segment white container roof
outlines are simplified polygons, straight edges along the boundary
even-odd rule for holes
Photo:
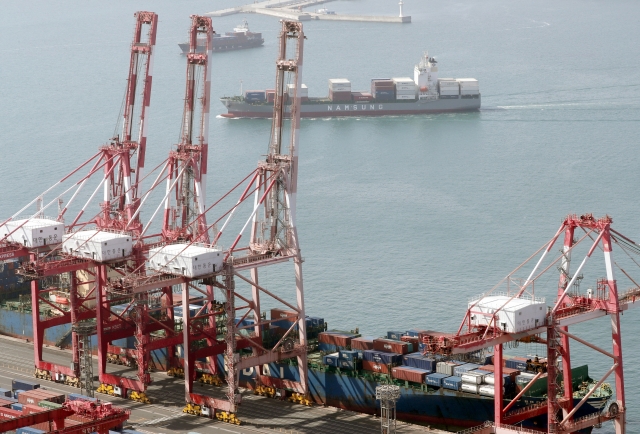
[[[329,79],[329,82],[333,84],[350,84],[350,82],[348,79],[344,78],[337,78],[333,79]]]
[[[504,310],[509,310],[518,309],[535,304],[545,304],[543,300],[537,300],[535,301],[529,298],[514,298],[510,300],[511,296],[501,295],[495,296],[486,296],[477,303],[475,306],[492,309],[498,309],[504,305]],[[470,303],[471,306],[475,301]]]
[[[179,255],[182,257],[192,257],[197,256],[202,254],[220,252],[223,250],[221,248],[216,246],[212,247],[207,247],[199,245],[193,244],[190,245],[186,243],[178,243],[176,244],[170,244],[158,249],[158,253],[166,254]]]
[[[39,228],[46,227],[62,225],[62,223],[53,219],[47,218],[33,218],[29,219],[12,220],[6,223],[11,226],[19,226],[23,224],[22,228],[27,229]]]
[[[110,232],[106,231],[96,230],[87,230],[85,231],[80,231],[66,235],[70,238],[81,240],[85,240],[96,242],[101,242],[127,238],[131,240],[132,236],[128,234]]]

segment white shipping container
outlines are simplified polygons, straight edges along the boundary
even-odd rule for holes
[[[62,247],[63,251],[73,256],[94,260],[100,262],[126,258],[132,254],[133,237],[129,234],[96,230],[86,230],[68,234],[63,237],[63,242]]]
[[[461,85],[459,86],[472,87],[479,87],[479,84],[477,79],[471,78],[463,78],[459,79],[455,80]]]
[[[485,375],[468,372],[463,374],[462,374],[461,378],[463,382],[464,383],[468,383],[477,385],[482,384]]]
[[[416,99],[416,95],[415,94],[411,94],[409,95],[396,95],[396,100],[414,100]]]
[[[224,256],[221,248],[216,246],[212,247],[207,247],[200,244],[194,244],[178,243],[156,248],[150,250],[148,263],[150,269],[176,275],[182,275],[188,277],[197,277],[207,275],[222,270]]]
[[[495,390],[493,385],[484,385],[479,387],[478,391],[480,395],[489,396],[495,396]],[[503,395],[504,393],[504,386],[503,388]]]
[[[411,90],[398,90],[396,91],[396,95],[414,95],[417,93],[415,88]]]
[[[301,87],[299,94],[300,97],[308,97],[308,87],[304,84],[302,84]],[[287,91],[289,96],[292,97],[294,96],[295,88],[295,84],[288,84],[287,87]]]
[[[459,95],[459,93],[458,89],[441,89],[440,91],[440,95],[449,96],[455,96]]]
[[[29,219],[12,220],[8,222],[0,228],[0,234],[2,238],[7,237],[8,241],[21,244],[27,247],[41,247],[47,245],[62,243],[64,232],[64,224],[55,220],[46,218],[33,218]]]
[[[459,88],[459,84],[458,81],[451,79],[439,79],[438,82],[440,88],[447,88],[451,87],[455,88]]]
[[[514,333],[532,329],[545,325],[547,308],[544,299],[518,298],[512,298],[506,295],[496,295],[486,297],[469,302],[468,307],[472,311],[471,320],[474,325],[489,325],[493,314],[497,311],[498,321],[498,326],[507,333]]]
[[[415,82],[412,78],[408,77],[403,77],[399,78],[392,78],[393,82],[397,85],[404,85],[411,84],[415,86]]]
[[[455,363],[451,362],[438,362],[436,365],[436,372],[439,373],[445,374],[449,376],[453,376],[453,369],[457,366],[459,366]]]
[[[351,82],[347,79],[329,79],[329,89],[333,91],[350,91],[351,89]]]
[[[475,384],[464,383],[464,381],[461,386],[461,390],[464,392],[472,393],[477,394],[479,389],[479,386]]]
[[[406,91],[410,91],[415,92],[416,88],[416,85],[414,84],[412,85],[396,85],[396,90],[397,92]]]

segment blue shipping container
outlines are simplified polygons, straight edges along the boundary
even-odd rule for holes
[[[448,377],[447,376],[446,374],[438,373],[434,373],[426,376],[426,380],[425,381],[427,385],[430,385],[436,387],[441,387],[443,380]]]
[[[480,367],[479,365],[471,363],[467,363],[462,365],[455,367],[453,371],[455,376],[461,377],[462,374],[466,372],[474,370]]]
[[[435,372],[436,361],[416,353],[412,353],[418,355],[410,355],[404,356],[403,363],[406,366],[418,368],[426,370],[430,372]]]
[[[323,358],[323,363],[328,366],[337,367],[338,365],[338,361],[339,357],[336,355],[325,355]]]
[[[387,338],[390,339],[397,340],[399,341],[402,335],[403,337],[404,333],[403,331],[388,331],[387,334]]]
[[[335,345],[331,344],[323,343],[319,343],[318,345],[318,349],[323,352],[326,353],[333,353],[338,352],[341,348]]]
[[[345,360],[352,361],[352,362],[358,359],[358,353],[357,351],[349,350],[342,350],[339,352],[339,356],[340,360]]]
[[[12,404],[11,405],[11,409],[19,411],[22,411],[22,404],[20,403],[14,403]]]
[[[14,392],[13,397],[14,399],[18,399],[19,394],[25,391],[23,390],[19,389],[15,391]]]
[[[400,364],[402,361],[402,355],[395,353],[386,353],[373,350],[365,350],[363,353],[363,360],[369,361],[377,363],[388,364]]]
[[[324,318],[316,317],[308,317],[308,319],[312,321],[311,322],[312,327],[323,327],[324,325]]]
[[[518,360],[505,360],[505,365],[507,368],[514,369],[522,371],[524,371],[527,369],[527,365],[526,361]]]
[[[407,330],[405,334],[411,337],[419,337],[419,333],[421,333],[417,330],[413,330]]]
[[[447,389],[459,391],[461,389],[462,381],[460,377],[453,376],[443,379],[442,386]]]
[[[355,370],[356,366],[356,362],[351,360],[338,359],[338,366],[340,369],[349,370]]]
[[[14,379],[13,381],[12,379],[12,390],[23,390],[23,391],[36,389],[41,387],[39,383],[23,380],[18,380]]]

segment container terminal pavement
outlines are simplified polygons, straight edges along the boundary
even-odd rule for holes
[[[354,434],[380,432],[380,422],[378,418],[370,416],[328,407],[316,406],[310,407],[255,395],[249,390],[243,391],[242,426],[237,426],[201,417],[192,416],[182,412],[184,405],[184,387],[182,381],[168,376],[164,372],[152,373],[153,381],[147,393],[153,404],[143,404],[107,395],[95,394],[97,398],[111,402],[116,406],[131,409],[131,416],[127,424],[137,431],[148,433],[162,433],[237,434],[285,432],[290,433],[329,434],[349,433]],[[0,345],[4,349],[0,353],[0,388],[11,389],[12,379],[40,382],[42,388],[66,394],[80,392],[77,388],[43,380],[36,380],[33,376],[33,345],[20,339],[0,336]],[[71,357],[70,351],[44,347],[44,358],[61,364],[68,364]],[[397,433],[427,433],[436,434],[445,432],[425,427],[398,422]],[[135,375],[135,369],[113,364],[113,369],[124,375]],[[223,388],[207,386],[207,390],[219,395],[224,395]],[[94,370],[97,366],[97,362],[94,358]]]

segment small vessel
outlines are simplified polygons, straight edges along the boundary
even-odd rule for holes
[[[326,8],[322,8],[318,10],[315,12],[319,14],[330,15],[336,15],[336,12],[332,10],[330,10]]]
[[[414,67],[414,77],[380,78],[371,79],[371,91],[352,91],[351,82],[347,79],[341,78],[329,79],[329,95],[322,97],[309,97],[307,85],[302,84],[300,91],[301,105],[300,112],[302,117],[322,118],[327,117],[361,117],[395,115],[426,114],[448,112],[476,111],[480,109],[481,101],[478,80],[473,78],[438,78],[438,70],[437,61],[425,52],[419,64]],[[272,117],[275,89],[246,91],[244,95],[221,98],[221,102],[227,107],[227,113],[222,117],[235,118],[268,118]],[[290,111],[290,100],[294,97],[295,85],[289,84],[285,104],[285,114]]]
[[[212,42],[213,52],[230,51],[256,47],[262,46],[265,43],[261,33],[251,32],[246,18],[242,23],[233,29],[233,32],[226,32],[225,35],[214,33]],[[189,42],[180,43],[179,45],[184,55],[189,52]],[[204,39],[198,39],[197,52],[204,52]]]

